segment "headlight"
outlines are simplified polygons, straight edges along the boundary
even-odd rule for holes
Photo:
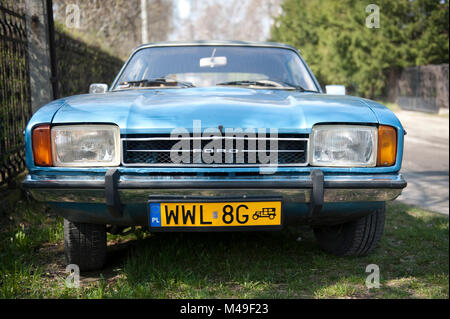
[[[314,166],[366,167],[371,167],[376,166],[378,137],[377,128],[370,126],[344,125],[319,125],[312,128],[310,139],[311,143],[310,154],[310,164]]]
[[[51,129],[52,157],[54,166],[118,166],[120,163],[120,131],[118,126],[108,125],[67,125],[63,126],[56,126]]]

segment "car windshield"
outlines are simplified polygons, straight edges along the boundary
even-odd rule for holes
[[[170,46],[166,47],[152,47],[139,50],[132,57],[116,83],[114,90],[141,88],[162,88],[226,86],[239,86],[256,88],[285,89],[300,89],[304,91],[317,91],[317,88],[311,76],[300,57],[293,50],[289,49],[270,47],[232,46]]]

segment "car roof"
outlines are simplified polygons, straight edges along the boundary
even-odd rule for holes
[[[153,47],[157,47],[194,46],[245,46],[262,47],[266,47],[283,48],[292,50],[296,51],[298,50],[294,47],[286,44],[274,42],[264,42],[242,41],[234,41],[209,40],[205,41],[173,41],[159,42],[143,44],[139,46],[133,50],[132,54],[141,49],[146,48]]]

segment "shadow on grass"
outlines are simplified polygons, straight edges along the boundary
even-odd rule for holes
[[[81,291],[64,289],[65,266],[62,248],[62,219],[57,217],[43,205],[21,199],[2,212],[0,236],[0,293],[3,298],[81,297],[96,298],[110,297],[137,298],[373,298],[448,298],[449,245],[448,217],[426,211],[399,203],[392,203],[388,205],[385,233],[379,246],[372,255],[364,257],[337,257],[323,253],[319,248],[310,229],[306,227],[287,228],[280,232],[217,233],[157,233],[144,236],[130,235],[122,239],[110,235],[114,243],[108,247],[108,258],[106,268],[100,272],[81,273],[85,283]],[[380,270],[381,288],[368,290],[365,285],[366,275],[365,269],[368,264],[377,264]]]
[[[120,297],[181,298],[234,298],[294,298],[373,297],[406,298],[417,297],[448,298],[448,218],[426,212],[401,204],[395,203],[388,206],[385,234],[378,248],[372,255],[364,257],[336,257],[321,252],[309,228],[288,228],[280,232],[214,233],[156,233],[147,238],[110,247],[108,255],[108,269],[119,268],[114,274],[121,273],[123,279],[118,284],[122,287],[109,295]],[[365,286],[367,264],[376,264],[380,267],[381,288],[368,290]],[[103,274],[111,273],[107,269]]]

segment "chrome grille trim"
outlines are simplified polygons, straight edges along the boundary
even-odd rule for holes
[[[297,149],[275,150],[272,152],[283,153],[305,153],[309,151],[309,138],[305,137],[281,137],[277,138],[267,137],[250,137],[230,136],[192,137],[178,137],[174,138],[161,136],[163,137],[129,137],[121,138],[121,144],[122,148],[121,155],[121,165],[128,167],[183,167],[216,168],[232,168],[255,167],[303,167],[309,165],[309,156],[306,154],[303,162],[295,163],[282,164],[234,163],[236,164],[226,163],[220,164],[214,163],[210,164],[196,163],[182,163],[178,164],[168,163],[126,163],[124,157],[127,152],[142,153],[159,153],[182,152],[184,150],[179,150],[173,151],[169,149],[154,149],[145,150],[141,149],[133,150],[126,147],[126,142],[131,141],[141,142],[152,141],[173,141],[188,140],[193,141],[198,140],[202,141],[213,140],[251,140],[260,141],[258,140],[269,141],[277,140],[280,141],[304,141],[305,145],[304,149]],[[242,150],[241,153],[261,152],[268,151],[266,150]],[[184,152],[192,152],[192,149]],[[305,134],[297,134],[299,135],[307,135]],[[297,135],[295,134],[288,134],[291,135]]]
[[[309,138],[278,138],[262,137],[260,138],[256,137],[256,138],[252,137],[246,138],[248,137],[230,137],[224,136],[222,137],[212,136],[210,137],[188,137],[190,138],[182,137],[178,138],[164,137],[141,138],[122,138],[122,140],[133,141],[141,141],[162,140],[202,140],[223,139],[230,139],[259,140],[273,140],[294,141],[301,141],[303,140],[308,142]]]
[[[127,150],[127,152],[191,152],[191,150],[187,151],[188,150],[175,150],[177,151],[171,150]],[[303,150],[274,150],[271,152],[284,153],[292,152],[295,153],[302,153],[305,151]],[[266,152],[266,150],[243,150],[239,152],[243,152],[246,153],[255,152]]]

